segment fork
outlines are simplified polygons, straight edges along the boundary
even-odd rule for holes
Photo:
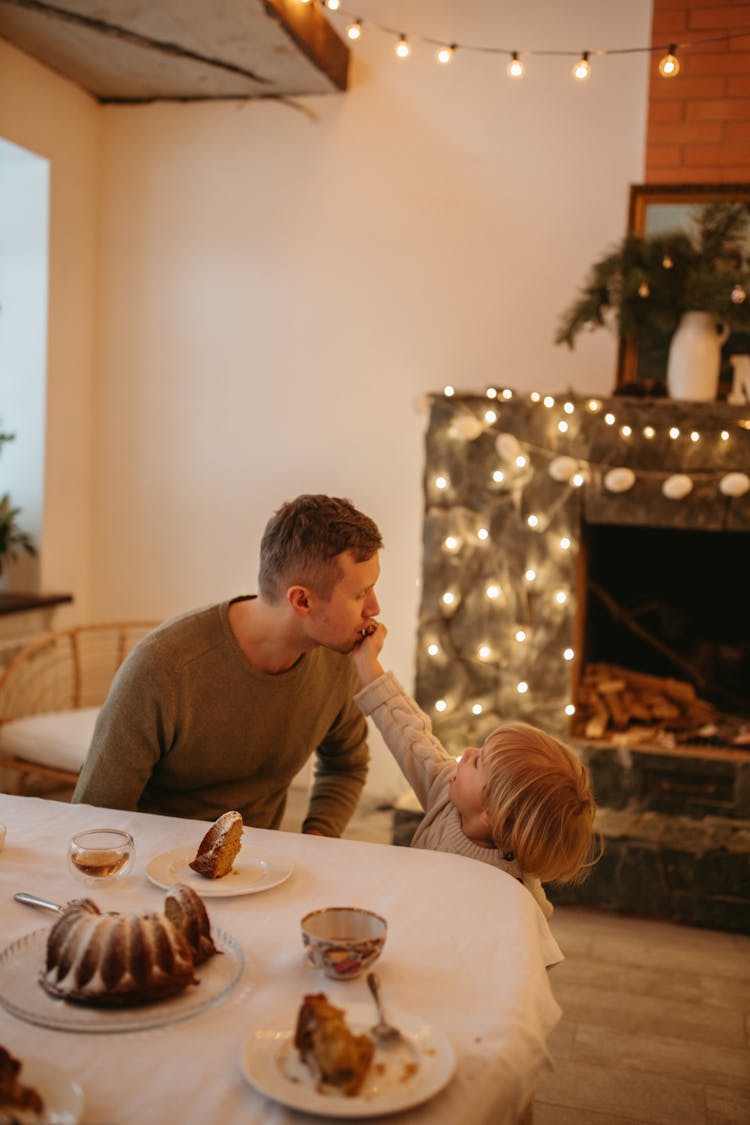
[[[367,984],[376,1004],[378,1016],[378,1022],[369,1029],[373,1035],[383,1043],[391,1043],[406,1042],[405,1038],[400,1030],[386,1020],[383,1009],[379,991],[380,985],[379,979],[374,972],[369,972],[366,978]]]

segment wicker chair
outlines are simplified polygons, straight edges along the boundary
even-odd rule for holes
[[[154,628],[158,622],[133,621],[78,626],[45,634],[25,646],[7,666],[0,677],[0,769],[10,772],[12,792],[21,793],[25,780],[31,778],[74,785],[87,752],[99,708],[104,701],[117,668],[136,643]]]

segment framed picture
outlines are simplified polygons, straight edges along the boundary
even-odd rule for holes
[[[678,230],[687,232],[691,230],[691,216],[695,208],[710,202],[720,201],[745,203],[750,210],[750,184],[698,185],[684,184],[676,185],[662,184],[630,185],[627,232],[648,237]],[[631,341],[620,341],[616,387],[621,390],[625,385],[642,384],[647,386],[664,385],[670,336],[645,347]],[[729,358],[734,355],[750,354],[750,331],[733,331],[723,346],[718,398],[724,400],[731,389],[734,371]],[[750,238],[746,249],[750,255]]]

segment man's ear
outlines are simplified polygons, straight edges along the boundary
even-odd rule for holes
[[[291,586],[287,592],[287,601],[294,613],[300,616],[306,616],[310,610],[310,595],[308,589],[302,586]]]

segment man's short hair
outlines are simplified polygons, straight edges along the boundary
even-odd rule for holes
[[[278,603],[289,587],[296,584],[306,586],[323,599],[328,599],[342,574],[335,557],[350,550],[358,563],[368,560],[383,546],[381,534],[375,522],[356,509],[350,500],[317,494],[305,494],[283,504],[267,523],[261,543],[258,585],[261,596],[272,605]]]

